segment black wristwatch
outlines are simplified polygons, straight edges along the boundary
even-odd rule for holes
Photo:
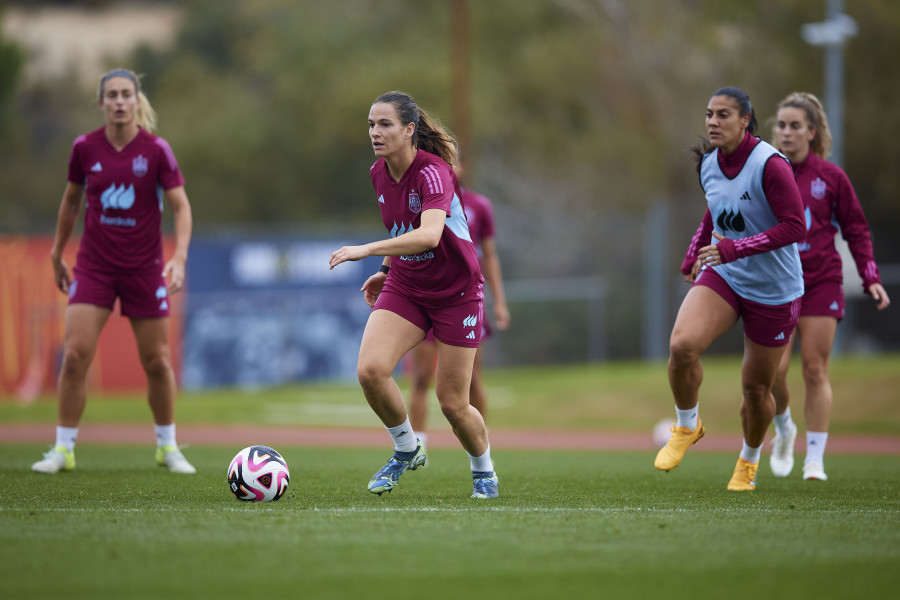
[[[379,267],[379,272],[383,273],[388,274],[390,270],[390,267],[383,264]]]

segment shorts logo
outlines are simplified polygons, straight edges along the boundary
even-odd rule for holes
[[[148,160],[141,155],[138,155],[132,162],[132,170],[134,175],[138,177],[142,177],[147,174],[148,170]]]
[[[68,296],[70,299],[74,297],[77,289],[78,284],[78,280],[77,279],[72,281],[69,288],[69,292]]]
[[[472,339],[474,340],[476,336],[475,335],[474,331],[472,331],[465,337],[468,339]]]
[[[814,181],[811,182],[811,195],[816,199],[821,199],[825,198],[827,188],[826,184],[822,179],[817,177]]]
[[[837,311],[839,310],[839,306],[837,301],[834,301],[830,304],[829,309],[833,311]]]
[[[162,286],[161,286],[159,287],[158,287],[155,293],[157,299],[163,299],[167,297],[167,291],[166,287]]]
[[[409,209],[414,213],[420,213],[422,206],[421,201],[418,195],[415,191],[411,191],[409,195],[409,199],[408,203],[409,205]]]
[[[463,327],[472,327],[476,326],[478,321],[477,316],[473,315],[468,315],[463,321]]]

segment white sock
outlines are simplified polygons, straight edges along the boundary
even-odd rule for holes
[[[419,431],[421,432],[414,432],[414,433],[418,440],[422,443],[423,447],[426,445],[427,438],[427,434],[424,432]]]
[[[175,425],[174,423],[170,425],[154,425],[156,431],[157,443],[157,447],[172,446],[177,446],[175,434]]]
[[[740,454],[740,457],[749,462],[754,463],[758,463],[760,459],[761,451],[761,446],[754,448],[749,446],[745,440]]]
[[[471,468],[472,472],[489,472],[494,470],[493,464],[490,455],[490,446],[482,456],[476,457],[469,455]]]
[[[403,452],[411,452],[416,450],[417,446],[417,439],[409,421],[408,417],[401,425],[391,428],[385,427],[388,432],[391,436],[393,440],[395,450]]]
[[[72,428],[68,427],[56,426],[56,446],[64,446],[69,452],[73,452],[76,442],[79,429],[78,427]]]
[[[681,427],[687,427],[693,431],[697,429],[698,425],[698,411],[699,405],[687,410],[683,410],[676,408],[677,421],[676,426]]]
[[[777,413],[774,417],[774,422],[777,435],[782,436],[790,435],[792,427],[791,428],[792,421],[790,407],[788,407],[785,412],[779,415]]]
[[[807,447],[807,451],[804,465],[815,461],[824,462],[824,454],[827,442],[828,432],[818,432],[806,431]]]

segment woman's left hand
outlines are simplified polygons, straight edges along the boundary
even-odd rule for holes
[[[703,266],[717,266],[723,264],[721,260],[721,256],[716,245],[711,245],[701,248],[698,259]],[[726,238],[713,231],[712,234],[717,240],[721,241]]]
[[[183,261],[174,258],[166,263],[162,274],[169,282],[167,288],[169,294],[177,293],[182,290],[185,279],[185,265]]]
[[[875,283],[869,286],[868,290],[873,299],[875,300],[877,309],[882,310],[886,309],[890,304],[890,300],[884,287],[879,283]]]

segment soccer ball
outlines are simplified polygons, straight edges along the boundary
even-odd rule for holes
[[[289,483],[289,470],[285,460],[276,450],[266,446],[257,445],[242,449],[232,460],[227,471],[227,480],[232,493],[241,501],[258,501],[265,502],[278,500],[284,495]]]
[[[671,435],[671,426],[674,424],[671,418],[660,420],[654,427],[653,432],[653,442],[659,449],[666,445]]]

